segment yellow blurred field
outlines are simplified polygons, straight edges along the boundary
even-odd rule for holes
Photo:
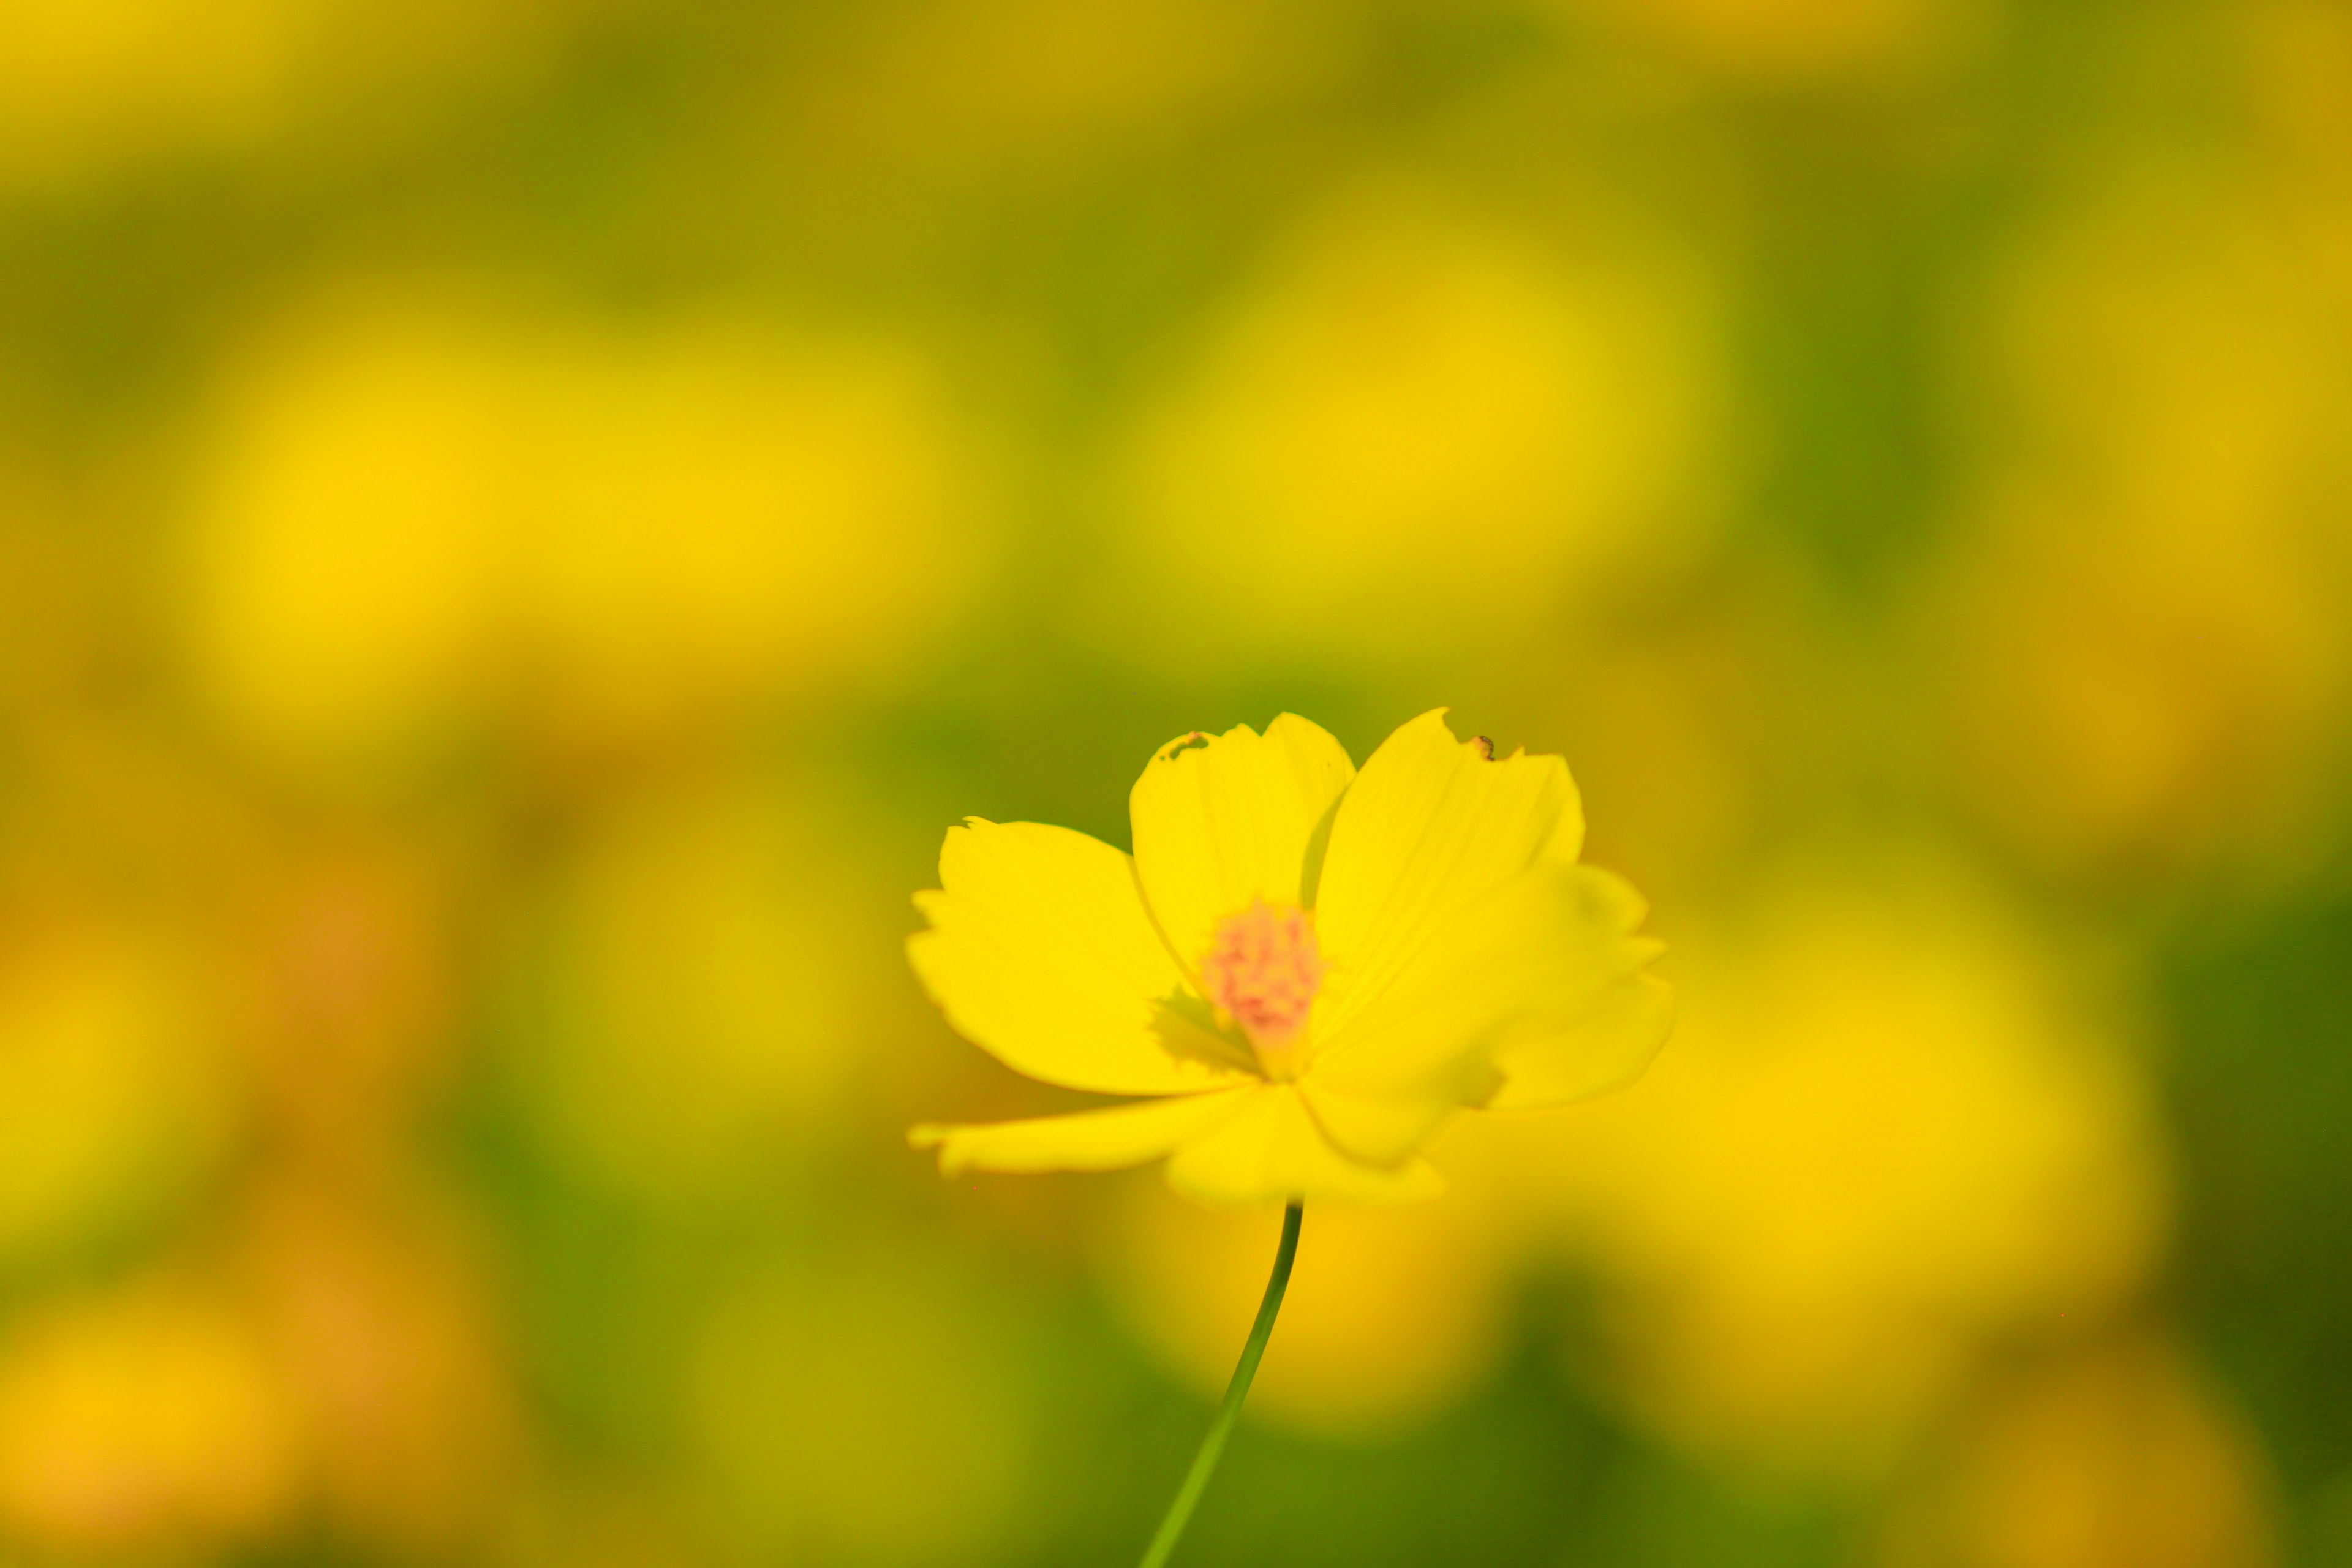
[[[1126,792],[1156,744],[1296,710],[1364,752],[1424,710],[1574,768],[1599,862],[1641,885],[1682,1005],[1678,1036],[1634,1089],[1437,1146],[1449,1194],[1413,1210],[1315,1213],[1252,1410],[1178,1562],[1618,1568],[2289,1568],[2352,1557],[2352,14],[2329,0],[885,0],[843,7],[722,0],[0,0],[0,1568],[379,1563],[584,1568],[1103,1563],[1139,1552],[1249,1324],[1277,1219],[1191,1207],[1150,1175],[940,1178],[907,1126],[1076,1109],[952,1035],[903,957],[946,828],[970,813],[1127,838]]]

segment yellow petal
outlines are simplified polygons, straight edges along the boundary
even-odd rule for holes
[[[1643,1075],[1672,1031],[1674,1011],[1671,989],[1654,974],[1635,972],[1612,984],[1579,1014],[1531,1026],[1498,1048],[1493,1059],[1503,1083],[1482,1108],[1497,1111],[1548,1110],[1622,1087]]]
[[[1303,875],[1312,844],[1355,771],[1342,746],[1321,728],[1293,714],[1277,717],[1262,737],[1244,725],[1213,738],[1183,736],[1158,752],[1131,792],[1130,809],[1136,862],[1144,893],[1172,950],[1189,966],[1208,950],[1216,922],[1249,906],[1253,899],[1305,907],[1314,896]]]
[[[923,1125],[911,1130],[908,1141],[917,1148],[938,1147],[941,1172],[950,1175],[971,1169],[1029,1173],[1055,1171],[1106,1171],[1142,1164],[1167,1155],[1179,1142],[1233,1117],[1255,1089],[1243,1087],[1059,1116],[983,1125]]]
[[[1140,901],[1129,857],[1107,845],[1068,829],[1025,823],[997,825],[976,819],[947,834],[940,862],[942,889],[916,895],[931,928],[908,939],[909,961],[953,1027],[1018,1071],[1049,1082],[1098,1092],[1145,1094],[1192,1091],[1240,1079],[1241,1069],[1171,1051],[1154,1022],[1184,984]]]
[[[1382,1169],[1351,1160],[1336,1149],[1318,1126],[1294,1085],[1270,1085],[1246,1092],[1235,1112],[1199,1136],[1188,1137],[1170,1161],[1167,1180],[1178,1192],[1202,1203],[1246,1207],[1299,1200],[1356,1204],[1393,1204],[1433,1196],[1443,1189],[1443,1180],[1426,1163],[1414,1158],[1395,1169]]]
[[[1309,1071],[1297,1086],[1317,1124],[1339,1151],[1364,1163],[1391,1169],[1427,1146],[1448,1123],[1462,1114],[1465,1102],[1490,1091],[1496,1079],[1490,1068],[1475,1080],[1476,1088],[1451,1088],[1449,1091],[1433,1091],[1418,1084],[1402,1092],[1360,1094],[1339,1087]]]
[[[1393,1163],[1420,1146],[1457,1106],[1534,1109],[1599,1091],[1639,1074],[1664,1037],[1664,987],[1642,973],[1659,944],[1633,934],[1646,911],[1638,895],[1618,877],[1594,868],[1544,861],[1460,911],[1402,965],[1383,992],[1326,1039],[1304,1075],[1311,1103],[1327,1131],[1349,1154],[1377,1163]]]
[[[1581,839],[1581,811],[1576,788],[1561,758],[1519,754],[1491,761],[1482,742],[1455,742],[1439,709],[1402,726],[1370,759],[1335,813],[1316,899],[1318,935],[1330,971],[1314,1017],[1315,1038],[1332,1040],[1356,1013],[1375,1004],[1418,952],[1471,905],[1540,859],[1571,862]]]

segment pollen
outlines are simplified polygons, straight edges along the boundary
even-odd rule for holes
[[[1287,1077],[1288,1049],[1305,1024],[1326,972],[1310,916],[1303,910],[1258,899],[1246,909],[1220,921],[1200,971],[1208,999],[1243,1029],[1272,1077]]]

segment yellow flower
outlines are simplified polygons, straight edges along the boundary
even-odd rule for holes
[[[1518,754],[1496,761],[1486,741],[1456,742],[1438,710],[1401,727],[1358,772],[1338,741],[1311,722],[1285,713],[1261,736],[1248,728],[1181,737],[1156,752],[1130,795],[1134,856],[1059,826],[972,820],[946,836],[940,889],[916,896],[930,927],[909,940],[913,966],[954,1027],[1020,1072],[1076,1089],[1155,1098],[1109,1109],[994,1125],[917,1127],[914,1144],[938,1148],[943,1171],[1108,1170],[1168,1158],[1171,1185],[1195,1200],[1240,1205],[1314,1199],[1391,1203],[1432,1195],[1443,1185],[1421,1152],[1459,1111],[1546,1110],[1630,1081],[1646,1067],[1670,1026],[1668,990],[1645,970],[1660,944],[1633,934],[1645,912],[1638,893],[1613,875],[1577,864],[1583,827],[1578,793],[1560,758]]]

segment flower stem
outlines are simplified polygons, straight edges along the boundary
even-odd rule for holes
[[[1222,1455],[1269,1340],[1292,1271],[1302,1219],[1302,1205],[1295,1200],[1286,1207],[1279,1244],[1271,1276],[1255,1321],[1218,1413],[1176,1497],[1142,1559],[1140,1568],[1162,1568],[1177,1543]]]

